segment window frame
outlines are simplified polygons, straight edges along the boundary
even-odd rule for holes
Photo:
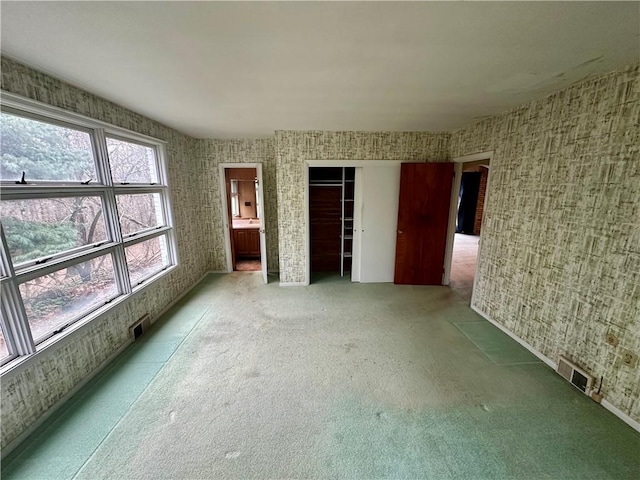
[[[238,187],[239,189],[238,180],[230,180],[230,191],[231,205],[232,217],[240,218],[239,198],[239,194]]]
[[[4,230],[0,224],[0,281],[2,293],[2,307],[0,311],[0,323],[9,355],[0,360],[0,375],[101,316],[119,304],[130,299],[158,279],[173,270],[179,264],[168,179],[165,141],[131,131],[81,115],[6,92],[1,90],[0,107],[3,112],[88,133],[90,138],[97,178],[85,184],[80,181],[35,181],[26,176],[27,185],[18,184],[12,179],[0,180],[0,200],[25,200],[37,198],[84,197],[89,196],[100,197],[106,237],[100,241],[22,263],[14,267],[9,253]],[[60,329],[54,331],[34,342],[19,289],[21,283],[103,255],[111,255],[118,295],[114,298],[83,313]],[[124,184],[112,181],[106,137],[154,148],[157,182]],[[163,225],[143,230],[123,238],[118,214],[116,196],[142,194],[159,193],[164,221]],[[124,248],[160,236],[166,236],[168,266],[132,287],[129,276]]]

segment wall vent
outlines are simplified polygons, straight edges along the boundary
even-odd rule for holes
[[[593,383],[593,377],[565,357],[560,355],[557,367],[557,372],[577,388],[589,396]]]
[[[148,314],[144,314],[139,320],[129,327],[130,336],[135,340],[139,338],[141,335],[147,331],[150,325],[150,317]]]

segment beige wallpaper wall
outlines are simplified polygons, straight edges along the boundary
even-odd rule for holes
[[[368,132],[276,131],[275,145],[277,168],[278,233],[279,237],[280,282],[284,284],[304,283],[306,279],[306,237],[304,189],[304,172],[306,160],[396,160],[437,162],[449,160],[448,149],[450,134],[446,133],[411,132]]]
[[[545,98],[455,132],[451,140],[452,157],[494,150],[482,237],[481,254],[474,305],[556,362],[559,354],[571,357],[597,378],[604,377],[602,392],[607,400],[640,422],[640,367],[631,368],[622,364],[622,353],[626,349],[640,355],[640,81],[638,64],[579,84]],[[605,343],[604,337],[610,331],[621,341],[616,348]]]
[[[28,68],[7,58],[2,58],[1,89],[167,141],[168,171],[180,262],[178,268],[149,287],[134,300],[121,305],[100,321],[96,321],[69,341],[58,344],[44,351],[17,374],[3,375],[1,389],[1,412],[2,448],[10,443],[61,398],[127,341],[129,324],[146,313],[154,317],[202,276],[209,268],[208,252],[194,246],[202,244],[208,237],[208,225],[200,221],[206,213],[204,196],[205,182],[202,173],[204,164],[196,160],[204,158],[203,154],[198,155],[199,142],[157,123],[98,97]]]
[[[278,271],[278,223],[275,150],[273,139],[244,140],[219,140],[199,140],[203,146],[204,177],[207,185],[205,192],[205,218],[210,219],[206,224],[209,245],[213,246],[208,251],[209,256],[208,261],[209,269],[215,271],[225,270],[226,266],[224,247],[224,230],[218,164],[223,163],[261,163],[263,171],[263,181],[266,237],[267,245],[267,265],[269,271]]]

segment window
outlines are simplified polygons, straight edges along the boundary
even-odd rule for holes
[[[230,180],[231,188],[231,194],[230,192],[231,200],[231,206],[232,214],[235,218],[240,216],[239,201],[238,180]]]
[[[0,119],[0,281],[2,289],[2,303],[0,311],[0,363],[31,354],[53,341],[69,326],[92,319],[142,288],[177,263],[167,186],[163,142],[10,95],[4,95]]]

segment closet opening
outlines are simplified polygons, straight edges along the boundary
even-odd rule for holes
[[[355,167],[309,167],[309,216],[311,268],[311,282],[333,277],[351,277],[353,253],[355,183]]]

